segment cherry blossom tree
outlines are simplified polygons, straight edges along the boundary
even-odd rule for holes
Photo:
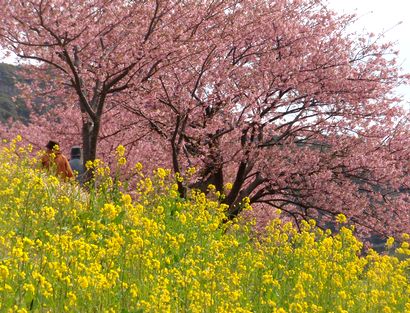
[[[184,56],[184,51],[178,48],[177,41],[185,42],[191,37],[196,20],[211,17],[215,10],[220,10],[219,5],[206,1],[168,1],[158,0],[146,1],[104,0],[80,1],[45,0],[27,1],[1,0],[0,45],[25,60],[38,62],[30,66],[30,73],[43,83],[40,89],[43,97],[50,95],[54,101],[67,107],[74,106],[81,115],[82,141],[85,161],[96,159],[97,145],[103,113],[111,109],[109,98],[124,93],[128,88],[140,86],[149,81],[165,64],[169,65]],[[193,3],[197,9],[191,18],[192,8]],[[191,20],[194,24],[186,23]]]
[[[62,134],[67,142],[81,131],[88,160],[94,158],[98,141],[99,154],[105,158],[119,144],[126,144],[130,163],[140,161],[153,167],[160,165],[171,167],[176,172],[185,173],[191,166],[198,171],[191,180],[178,185],[182,196],[190,186],[206,191],[211,184],[225,196],[229,219],[237,216],[243,208],[242,201],[246,196],[255,207],[278,207],[296,222],[313,217],[323,223],[342,213],[361,228],[388,233],[409,231],[409,117],[394,92],[396,87],[407,82],[407,76],[401,74],[392,45],[371,34],[349,34],[346,29],[356,20],[354,16],[335,14],[318,0],[154,1],[85,1],[82,5],[72,1],[0,1],[5,9],[0,26],[0,43],[22,57],[43,62],[35,69],[54,76],[49,90],[43,90],[66,105],[49,112],[57,120],[51,126],[47,124],[45,114],[36,121],[38,133],[52,132]]]
[[[354,16],[337,16],[318,1],[242,1],[240,5],[226,13],[227,17],[235,16],[223,27],[206,26],[205,43],[197,42],[191,49],[202,50],[202,57],[193,56],[180,61],[178,66],[163,73],[152,81],[151,90],[137,91],[141,98],[136,103],[129,99],[123,103],[124,107],[147,122],[147,127],[156,131],[169,145],[169,159],[175,172],[183,171],[192,166],[199,170],[192,186],[205,190],[212,183],[217,190],[227,194],[223,201],[229,206],[228,217],[233,218],[242,210],[242,198],[249,197],[251,204],[269,205],[281,209],[297,221],[313,217],[326,221],[344,212],[352,222],[367,229],[397,231],[409,231],[409,202],[408,149],[401,147],[408,141],[409,129],[407,114],[399,104],[400,99],[393,94],[394,88],[405,82],[406,76],[400,75],[395,58],[396,53],[390,44],[378,44],[379,39],[372,34],[361,36],[346,33],[346,29],[354,20]],[[184,187],[181,183],[180,192],[184,195]],[[228,191],[225,183],[232,183]]]

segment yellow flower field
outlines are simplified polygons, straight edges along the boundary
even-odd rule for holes
[[[251,226],[243,221],[223,223],[225,206],[192,190],[187,199],[179,199],[176,184],[167,170],[160,169],[150,178],[143,176],[140,163],[135,168],[141,180],[131,195],[121,192],[121,184],[108,177],[109,170],[99,162],[88,165],[95,170],[98,187],[85,191],[72,182],[64,183],[40,169],[36,159],[30,157],[30,147],[20,147],[17,139],[1,149],[0,156],[0,312],[274,312],[410,312],[410,255],[408,234],[396,239],[402,243],[393,257],[372,252],[360,257],[362,245],[354,236],[350,228],[342,227],[340,233],[332,235],[315,227],[314,221],[304,224],[301,232],[297,232],[291,224],[284,224],[277,218],[268,227],[264,235],[255,236],[250,230]],[[119,148],[120,165],[126,162]],[[338,220],[343,223],[344,219],[341,215]],[[243,204],[250,210],[245,199]]]

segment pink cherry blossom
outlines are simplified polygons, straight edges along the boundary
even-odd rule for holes
[[[27,99],[37,91],[54,106],[47,114],[32,115],[32,125],[17,125],[1,131],[20,134],[40,147],[49,137],[58,138],[66,150],[73,144],[82,144],[86,161],[100,157],[114,164],[112,152],[120,143],[127,147],[128,165],[140,161],[148,167],[165,166],[182,173],[195,166],[197,174],[178,191],[183,195],[187,186],[206,190],[210,183],[227,196],[223,200],[229,207],[228,214],[231,219],[242,211],[241,201],[245,196],[264,215],[268,207],[279,208],[296,222],[313,217],[324,223],[342,212],[361,229],[393,234],[410,230],[409,181],[409,117],[394,92],[395,88],[407,82],[408,76],[402,74],[396,62],[394,46],[372,36],[346,33],[347,26],[354,22],[354,16],[335,14],[318,0],[224,0],[152,1],[95,0],[87,1],[37,0],[27,1],[1,0],[0,44],[24,59],[40,61],[25,73],[41,83],[24,93]],[[224,185],[232,183],[230,191]]]

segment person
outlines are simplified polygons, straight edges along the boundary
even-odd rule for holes
[[[84,167],[82,159],[81,150],[80,146],[72,146],[70,155],[71,154],[69,163],[70,165],[72,170],[76,173],[77,173],[76,180],[81,184],[83,179],[84,173]]]
[[[47,148],[46,153],[42,156],[41,162],[43,167],[49,169],[54,166],[57,174],[64,179],[70,178],[74,176],[71,168],[67,158],[63,155],[59,148],[59,144],[55,141],[50,140],[45,147]]]

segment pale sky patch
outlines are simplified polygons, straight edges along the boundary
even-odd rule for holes
[[[384,41],[394,42],[399,52],[399,64],[401,65],[403,73],[410,73],[410,0],[327,0],[328,6],[337,12],[350,14],[355,13],[359,18],[353,29],[358,32],[372,32],[376,34],[384,33]],[[404,96],[405,105],[410,107],[410,86],[400,88],[398,92]]]

